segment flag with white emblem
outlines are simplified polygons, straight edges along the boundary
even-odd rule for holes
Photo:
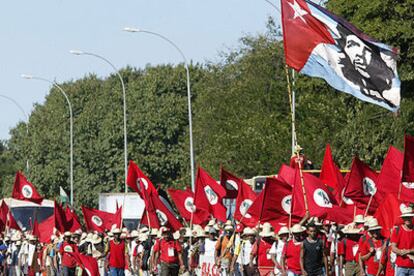
[[[400,105],[400,81],[398,75],[396,62],[398,51],[394,48],[377,41],[363,33],[350,23],[312,2],[304,0],[281,0],[283,33],[286,63],[297,71],[309,76],[322,78],[330,85],[338,90],[352,95],[364,101],[376,104],[394,112],[398,110]]]
[[[12,193],[12,198],[14,198],[20,200],[30,201],[39,204],[43,201],[43,198],[38,192],[32,183],[29,182],[26,178],[21,172],[17,172],[16,175]]]

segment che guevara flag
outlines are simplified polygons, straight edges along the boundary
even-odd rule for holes
[[[283,33],[285,56],[287,65],[299,72],[309,76],[322,78],[330,85],[338,90],[352,95],[364,101],[376,104],[394,112],[398,110],[400,105],[400,81],[398,76],[396,60],[398,53],[396,49],[375,40],[360,31],[353,25],[316,4],[311,1],[301,0],[281,0]]]
[[[194,201],[197,208],[206,209],[212,216],[221,221],[226,221],[226,209],[222,202],[222,198],[226,196],[226,191],[223,186],[217,183],[206,171],[199,167],[197,172],[196,183],[196,188]]]
[[[190,222],[192,218],[192,224],[204,225],[209,219],[210,215],[206,210],[197,208],[194,204],[194,195],[190,189],[182,190],[178,190],[170,188],[168,192],[170,196],[178,210],[180,214],[186,221]]]
[[[15,180],[12,193],[12,198],[29,201],[39,204],[43,201],[43,197],[39,194],[33,184],[29,182],[26,178],[21,172],[17,172],[15,178]]]

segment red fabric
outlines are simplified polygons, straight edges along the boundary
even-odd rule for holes
[[[401,181],[401,173],[403,165],[404,154],[394,147],[390,146],[388,150],[387,154],[382,165],[381,171],[378,177],[378,185],[380,188],[382,193],[387,194],[385,193],[390,193],[398,195],[400,185]]]
[[[354,261],[358,262],[358,253],[354,254],[354,251],[357,252],[359,251],[359,242],[351,239],[345,238],[342,241],[338,242],[338,255],[344,256],[345,261],[349,262]],[[346,241],[346,246],[345,243],[345,239]]]
[[[182,249],[180,243],[174,240],[168,241],[164,239],[160,239],[162,240],[158,240],[154,246],[154,252],[159,252],[160,254],[160,261],[163,262],[171,264],[178,264],[179,260],[178,258],[178,254],[181,253]]]
[[[129,165],[127,177],[127,185],[140,195],[142,197],[145,202],[145,197],[143,193],[144,189],[148,195],[152,194],[153,193],[157,195],[158,195],[158,193],[150,180],[140,169],[132,160],[129,163]]]
[[[239,178],[238,178],[231,173],[227,171],[223,168],[221,166],[220,175],[220,184],[225,188],[226,192],[225,198],[233,198],[233,199],[237,198],[237,196],[239,192],[238,182]]]
[[[125,258],[126,260],[125,251],[125,244],[122,240],[118,243],[115,243],[113,240],[109,242],[109,256],[108,261],[109,267],[117,268],[121,268],[124,269],[125,267]]]
[[[264,222],[276,221],[278,222],[287,223],[289,220],[289,214],[291,206],[292,194],[292,187],[288,184],[276,178],[267,178],[265,184],[264,188],[249,209],[249,213],[259,221]]]
[[[306,160],[306,156],[304,155],[299,155],[299,158],[297,155],[293,155],[290,160],[290,167],[294,169],[304,169],[304,167]],[[300,167],[299,165],[300,162]]]
[[[142,220],[142,224],[145,224],[152,228],[158,228],[161,226],[167,226],[171,228],[175,231],[179,230],[182,226],[181,222],[177,219],[174,215],[165,205],[159,198],[156,194],[150,194],[147,199],[148,203],[144,212]]]
[[[274,263],[271,258],[271,255],[268,254],[272,246],[272,243],[269,243],[267,242],[263,239],[261,239],[257,250],[258,260],[257,258],[258,263],[258,267],[274,267]]]
[[[342,200],[342,192],[345,187],[345,181],[338,167],[335,163],[333,159],[331,149],[329,144],[327,144],[323,161],[320,175],[319,177],[322,182],[332,188],[337,201],[341,206]]]
[[[313,16],[307,4],[304,0],[281,0],[281,6],[283,33],[284,50],[285,54],[286,64],[298,71],[301,70],[307,61],[314,48],[320,43],[335,44],[335,42],[328,30],[326,26]],[[304,10],[303,15],[299,15],[293,8],[297,4],[299,9]]]
[[[84,274],[86,275],[91,276],[100,276],[98,264],[96,259],[90,256],[88,256],[75,252],[74,253],[70,253],[70,254],[76,261],[78,265],[87,271],[88,272]]]
[[[5,201],[3,200],[1,205],[0,208],[0,218],[3,224],[7,227],[11,229],[15,229],[21,231],[20,227],[14,217]]]
[[[280,168],[278,173],[277,178],[287,183],[293,187],[295,180],[295,169],[284,164],[282,164],[281,168]]]
[[[210,214],[205,210],[201,209],[197,209],[194,204],[194,194],[189,190],[182,190],[168,189],[168,192],[171,198],[178,210],[180,214],[187,222],[191,222],[191,215],[193,212],[192,224],[204,225],[208,221]]]
[[[412,201],[414,197],[414,136],[405,135],[404,157],[403,160],[402,181],[400,197],[401,200]]]
[[[380,240],[375,241],[371,239],[364,241],[360,249],[361,255],[362,257],[370,252],[371,245],[369,241],[370,240],[371,240],[375,251],[380,250],[382,250],[383,244],[384,243]],[[377,275],[378,270],[381,259],[380,260],[376,260],[375,255],[370,255],[368,259],[365,262],[367,274],[373,275]],[[381,253],[384,254],[384,252]]]
[[[353,161],[346,188],[345,189],[344,196],[351,199],[356,203],[358,208],[362,209],[366,209],[372,193],[368,189],[372,189],[376,190],[370,205],[368,214],[373,214],[379,205],[383,198],[383,197],[378,186],[377,177],[378,179],[378,174],[374,171],[367,165],[361,161],[358,157],[355,157]]]
[[[76,253],[78,252],[78,248],[77,248],[76,244],[69,242],[64,241],[61,246],[59,251],[62,257],[62,266],[71,267],[71,268],[76,267],[77,262],[76,262],[75,258],[70,254],[74,252]]]
[[[72,210],[67,206],[66,205],[65,212],[65,216],[67,221],[70,222],[71,226],[69,231],[74,232],[77,230],[81,229],[82,227],[80,223],[79,219],[74,210]]]
[[[195,197],[194,199],[196,207],[198,208],[207,210],[211,215],[221,221],[226,221],[226,209],[222,202],[222,198],[226,195],[226,190],[219,184],[205,171],[200,167],[199,167],[197,172]]]
[[[296,274],[301,274],[300,259],[300,255],[301,247],[302,243],[297,243],[297,244],[292,240],[290,240],[285,246],[282,254],[285,256],[287,269],[295,273]]]
[[[38,224],[38,231],[39,231],[38,235],[39,241],[43,243],[47,243],[51,241],[51,235],[53,234],[55,226],[55,220],[53,215],[50,217]]]
[[[396,244],[397,249],[413,249],[414,247],[414,231],[412,230],[406,230],[401,224],[398,229],[400,229],[397,231],[396,229],[394,230],[391,238],[391,242]],[[413,262],[406,256],[401,256],[397,255],[396,265],[399,267],[412,268],[414,268],[414,262]]]
[[[54,206],[54,210],[55,226],[58,231],[62,233],[66,231],[70,231],[72,232],[76,230],[81,228],[81,227],[78,220],[76,219],[77,217],[74,213],[70,213],[63,209],[62,205],[58,203],[55,200]]]
[[[400,216],[401,214],[400,207],[401,203],[397,199],[395,194],[388,194],[382,202],[376,211],[374,217],[376,217],[378,221],[379,225],[383,227],[381,231],[383,236],[388,238],[390,237],[390,233],[393,227],[398,224],[402,223]]]
[[[122,208],[118,209],[115,213],[111,213],[95,209],[82,206],[82,212],[84,216],[85,224],[88,231],[94,231],[103,232],[106,230],[111,230],[114,224],[116,228],[121,228],[122,218]]]
[[[17,172],[15,178],[15,180],[12,193],[12,198],[20,200],[24,200],[33,202],[39,204],[43,201],[43,197],[39,194],[33,184],[29,182],[26,178],[21,172]]]
[[[249,215],[249,210],[251,206],[257,197],[255,193],[251,188],[246,182],[239,178],[235,178],[237,181],[237,185],[239,189],[238,194],[236,200],[236,208],[233,216],[236,220],[241,221],[246,225],[253,227],[257,224],[257,220],[250,214]]]

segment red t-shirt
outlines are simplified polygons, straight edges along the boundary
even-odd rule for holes
[[[292,240],[291,240],[284,246],[282,255],[285,256],[287,269],[292,272],[296,274],[301,274],[300,259],[300,254],[302,242],[297,243]]]
[[[358,261],[358,258],[359,242],[352,240],[353,239],[344,238],[342,241],[338,242],[338,255],[343,256],[346,262]]]
[[[391,260],[391,255],[392,251],[391,246],[389,243],[388,249],[385,250],[385,252],[383,252],[381,259],[381,263],[384,267],[385,265],[385,275],[388,276],[394,276],[395,274],[394,268],[392,263]]]
[[[369,239],[362,243],[361,249],[360,247],[361,256],[363,256],[369,253],[371,247],[374,247],[375,251],[374,255],[370,255],[370,256],[365,262],[367,273],[368,274],[372,275],[376,275],[378,271],[380,262],[382,258],[382,255],[386,252],[383,252],[383,246],[385,242],[380,240],[374,241],[373,239]]]
[[[182,248],[179,242],[178,242],[174,240],[168,241],[164,239],[161,239],[156,242],[154,246],[154,252],[160,252],[160,261],[163,262],[171,264],[178,264],[179,260],[178,258],[178,254],[182,252]]]
[[[413,249],[414,247],[414,231],[412,230],[406,230],[402,225],[398,227],[398,230],[394,229],[391,239],[391,242],[396,244],[396,247],[401,250],[402,249]],[[414,268],[414,262],[410,260],[407,256],[403,256],[397,255],[396,264],[398,267],[409,268]]]
[[[70,255],[66,252],[78,252],[78,248],[77,248],[76,244],[69,242],[64,241],[61,246],[59,251],[62,257],[62,266],[69,267],[71,268],[76,267],[76,260]]]
[[[274,267],[274,263],[271,258],[271,255],[268,254],[268,252],[271,248],[273,243],[269,243],[262,239],[259,241],[257,250],[258,262],[258,267]]]
[[[125,260],[126,259],[125,254],[125,244],[122,240],[118,243],[115,243],[112,239],[109,243],[109,267],[118,268],[124,269],[126,265]]]

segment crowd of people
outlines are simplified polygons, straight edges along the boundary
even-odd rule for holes
[[[254,228],[246,227],[231,221],[220,223],[212,220],[204,227],[196,225],[173,232],[170,228],[151,229],[143,225],[137,230],[131,230],[115,228],[105,233],[66,232],[61,235],[52,235],[50,242],[42,243],[29,231],[17,231],[5,234],[0,246],[1,275],[169,275],[284,275],[291,276],[302,275],[306,276],[329,275],[345,276],[358,275],[374,276],[381,275],[414,275],[414,238],[413,223],[414,213],[411,207],[406,207],[401,214],[403,224],[395,226],[388,238],[384,237],[382,229],[375,218],[356,215],[352,224],[340,225],[327,221],[320,221],[316,218],[306,218],[289,228],[283,225],[276,230],[270,223],[266,222]],[[94,264],[80,264],[76,254],[87,256]]]

